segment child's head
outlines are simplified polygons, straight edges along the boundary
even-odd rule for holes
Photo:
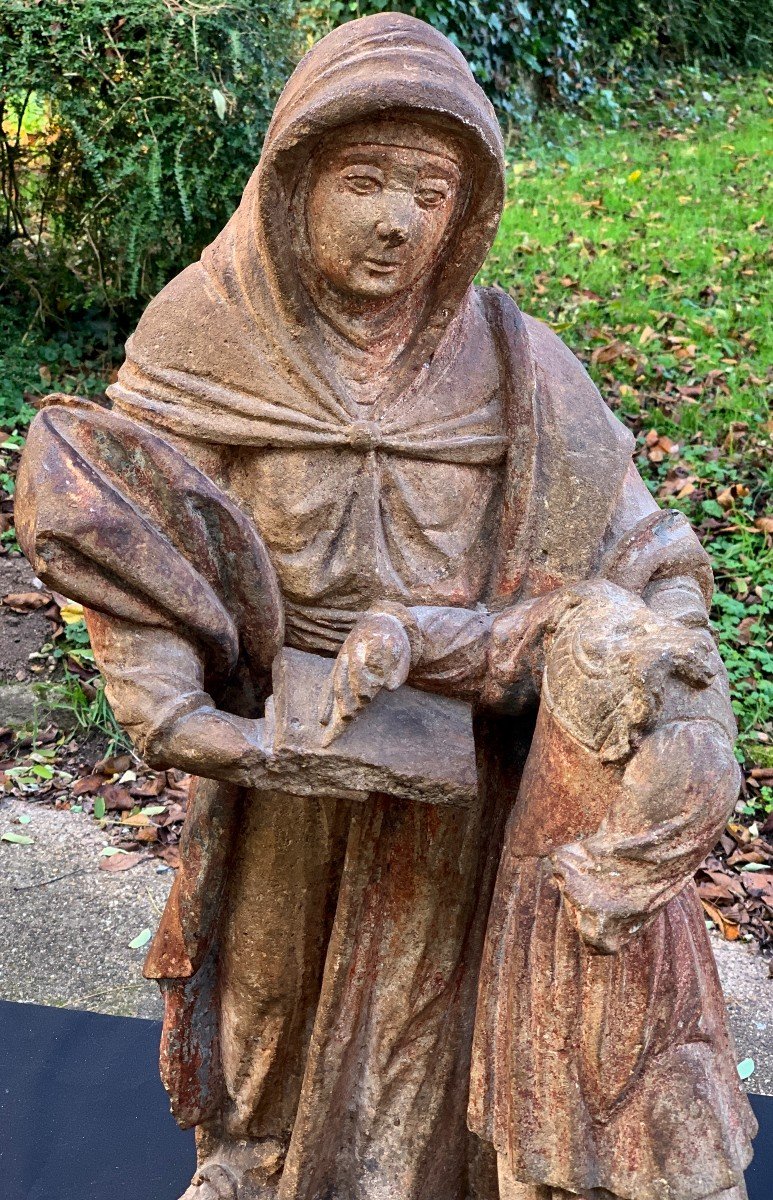
[[[614,584],[596,582],[577,586],[577,602],[568,607],[556,626],[547,654],[543,695],[559,722],[582,743],[600,752],[603,761],[621,761],[633,751],[637,739],[654,721],[660,710],[668,680],[675,677],[693,687],[708,687],[719,668],[713,640],[705,630],[695,631],[655,613],[640,599]]]

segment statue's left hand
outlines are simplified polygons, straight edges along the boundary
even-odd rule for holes
[[[330,691],[323,704],[321,722],[326,728],[321,742],[327,746],[341,734],[352,717],[358,712],[384,688],[394,690],[406,681],[411,667],[412,657],[411,643],[406,629],[397,616],[391,613],[374,612],[365,614],[347,636],[338,654],[333,672]]]

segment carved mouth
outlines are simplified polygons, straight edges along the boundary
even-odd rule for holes
[[[364,260],[366,266],[370,271],[381,274],[388,274],[398,270],[401,265],[400,260],[382,260],[369,258]]]

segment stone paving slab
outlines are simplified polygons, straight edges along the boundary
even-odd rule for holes
[[[156,986],[141,979],[141,968],[146,949],[132,951],[127,944],[145,928],[155,930],[173,877],[169,870],[159,874],[156,862],[145,863],[117,876],[98,869],[99,852],[108,842],[96,823],[79,814],[55,810],[30,802],[7,798],[0,803],[0,831],[24,832],[34,839],[32,846],[18,846],[0,842],[0,998],[83,1009],[127,1016],[161,1017],[161,1003]],[[715,936],[712,942],[729,1009],[739,1060],[752,1057],[756,1068],[746,1084],[751,1091],[773,1096],[773,981],[768,973],[769,962],[739,943],[728,943]],[[25,826],[14,822],[22,813],[32,818]],[[46,883],[63,874],[69,877]]]
[[[749,946],[738,942],[727,942],[714,933],[711,940],[729,1013],[739,1061],[749,1058],[755,1062],[755,1069],[745,1085],[749,1091],[773,1097],[773,980],[769,972],[773,960],[754,953]]]
[[[140,976],[146,949],[130,950],[129,943],[146,928],[155,931],[173,876],[170,870],[158,875],[156,862],[141,863],[126,873],[112,874],[98,869],[100,851],[109,841],[95,822],[67,811],[58,811],[30,802],[6,797],[0,805],[0,834],[9,831],[33,837],[33,845],[15,845],[0,841],[0,998],[91,1010],[125,1016],[160,1018],[162,1009],[157,987]],[[31,818],[28,824],[20,825],[14,821],[23,813]]]

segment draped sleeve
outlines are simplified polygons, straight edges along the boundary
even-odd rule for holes
[[[253,526],[213,480],[191,461],[191,457],[138,422],[81,401],[43,409],[31,426],[19,473],[17,499],[18,539],[39,577],[51,587],[84,605],[95,651],[118,715],[145,751],[162,728],[198,708],[219,704],[246,717],[256,715],[268,685],[270,666],[284,636],[281,596],[269,555]],[[204,459],[214,474],[211,448]]]

